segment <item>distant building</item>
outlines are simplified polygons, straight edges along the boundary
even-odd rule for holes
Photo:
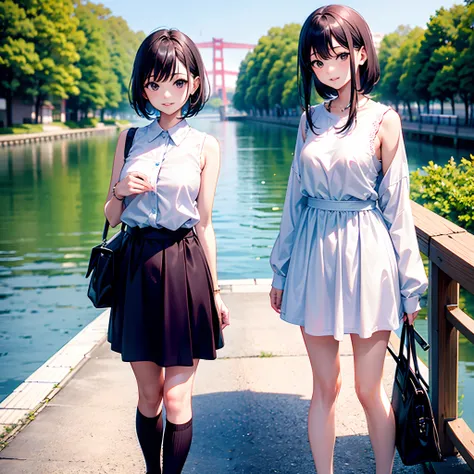
[[[14,125],[33,123],[35,122],[35,107],[33,103],[24,101],[19,99],[13,99],[12,108],[12,121]],[[45,101],[41,109],[40,119],[40,123],[47,124],[53,122],[53,111],[55,108],[49,101]],[[6,127],[7,119],[6,100],[1,98],[0,99],[0,127]]]
[[[377,52],[378,53],[380,49],[380,47],[382,40],[385,35],[386,34],[380,33],[372,33],[374,45]]]

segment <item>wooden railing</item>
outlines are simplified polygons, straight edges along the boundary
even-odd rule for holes
[[[412,201],[412,207],[420,251],[429,258],[428,336],[431,347],[429,361],[430,394],[435,418],[439,432],[442,452],[444,456],[454,455],[458,451],[470,467],[474,470],[474,434],[462,418],[458,418],[458,371],[459,333],[463,334],[470,342],[474,344],[474,320],[458,307],[460,286],[474,295],[474,235]],[[474,404],[473,400],[467,402],[470,406]]]

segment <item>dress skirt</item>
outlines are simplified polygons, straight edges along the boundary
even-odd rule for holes
[[[216,359],[216,350],[223,347],[222,330],[214,298],[212,278],[205,254],[193,229],[182,228],[175,231],[165,229],[130,227],[126,227],[119,265],[116,269],[116,296],[111,310],[108,332],[108,340],[113,351],[121,353],[123,362],[151,361],[162,367],[177,366],[193,366],[193,359]]]

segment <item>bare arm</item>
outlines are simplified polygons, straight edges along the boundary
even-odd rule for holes
[[[393,160],[399,145],[399,139],[401,132],[401,123],[399,115],[392,109],[391,109],[386,112],[383,118],[378,135],[380,141],[380,145],[382,164],[382,173],[385,175]]]
[[[199,195],[197,201],[197,205],[200,216],[200,221],[195,227],[196,232],[206,257],[211,272],[214,289],[217,289],[218,282],[217,275],[216,239],[212,223],[212,210],[220,167],[220,149],[218,141],[213,137],[208,135],[204,143],[202,160],[204,163],[201,174],[201,182]],[[222,329],[230,324],[229,310],[224,303],[219,293],[216,293],[215,300],[218,314],[222,324]]]
[[[206,256],[211,272],[215,289],[217,286],[217,270],[216,243],[215,234],[212,223],[212,210],[217,183],[220,167],[220,149],[218,141],[213,137],[208,135],[205,140],[203,148],[203,152],[204,164],[201,175],[201,182],[199,194],[197,201],[198,209],[200,217],[200,221],[195,227],[195,229]]]
[[[120,201],[112,196],[112,189],[114,185],[118,180],[124,161],[124,151],[127,132],[126,130],[120,133],[116,148],[110,183],[106,201],[104,208],[104,213],[110,224],[113,227],[120,223],[120,219],[123,209],[123,201]]]

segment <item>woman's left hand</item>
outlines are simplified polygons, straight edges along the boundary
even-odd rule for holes
[[[407,317],[410,325],[413,325],[414,321],[417,317],[419,312],[419,310],[412,313],[408,313],[410,314],[404,313],[403,320],[403,321],[407,321]]]
[[[230,325],[230,315],[229,310],[223,301],[220,294],[218,293],[215,295],[215,299],[220,321],[221,319],[222,329]]]

